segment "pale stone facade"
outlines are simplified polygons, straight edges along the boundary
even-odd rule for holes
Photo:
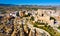
[[[43,9],[39,9],[37,10],[38,14],[39,15],[35,16],[35,21],[41,20],[39,21],[42,22],[46,23],[51,24],[53,25],[54,23],[54,19],[53,21],[51,20],[50,19],[51,14],[52,14],[56,11],[52,10],[47,9],[49,10],[47,10]],[[47,12],[48,12],[48,13],[47,14]],[[42,16],[42,14],[43,14],[43,15]],[[48,16],[48,14],[49,14],[49,15]]]

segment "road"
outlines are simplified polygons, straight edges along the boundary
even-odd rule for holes
[[[45,36],[49,35],[47,36],[51,36],[48,32],[42,29],[34,27],[33,26],[33,25],[29,23],[27,24],[28,26],[31,30],[36,29],[37,32],[44,33],[47,35]]]

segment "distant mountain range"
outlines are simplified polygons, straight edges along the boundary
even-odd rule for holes
[[[46,5],[21,5],[9,4],[0,4],[0,6],[2,6],[13,7],[25,8],[25,7],[34,8],[52,8],[53,6],[53,8],[57,7],[60,8],[60,6],[56,6]]]
[[[0,6],[18,6],[20,5],[9,4],[0,4]]]
[[[29,6],[29,7],[33,6],[44,7],[51,7],[53,5],[21,5],[9,4],[0,4],[0,6]]]

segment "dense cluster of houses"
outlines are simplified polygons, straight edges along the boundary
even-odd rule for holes
[[[47,23],[53,27],[54,26],[58,27],[59,24],[60,26],[60,21],[59,21],[54,17],[59,17],[59,13],[54,10],[46,9],[38,9],[37,11],[35,10],[24,10],[16,11],[9,13],[4,14],[0,14],[0,24],[1,24],[5,25],[1,28],[0,27],[0,32],[4,33],[9,34],[9,33],[13,35],[12,32],[13,34],[13,29],[14,30],[15,33],[16,31],[17,30],[19,29],[14,29],[15,28],[20,28],[18,27],[17,26],[21,25],[21,23],[26,24],[25,22],[27,18],[28,19],[30,19],[33,15],[34,19],[33,22],[39,22],[37,21]],[[50,19],[52,16],[54,19]],[[57,20],[54,20],[55,18]],[[23,19],[23,23],[22,21]],[[26,19],[25,18],[26,16]],[[7,25],[7,26],[6,27],[6,25]],[[15,26],[16,26],[16,27],[15,27]]]

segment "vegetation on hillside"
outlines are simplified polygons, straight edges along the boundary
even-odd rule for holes
[[[51,36],[60,36],[60,33],[59,33],[53,29],[50,25],[44,24],[44,26],[37,26],[41,24],[37,23],[35,23],[34,26],[35,27],[42,29],[43,29],[48,32]],[[58,33],[58,34],[57,35],[57,33]]]

